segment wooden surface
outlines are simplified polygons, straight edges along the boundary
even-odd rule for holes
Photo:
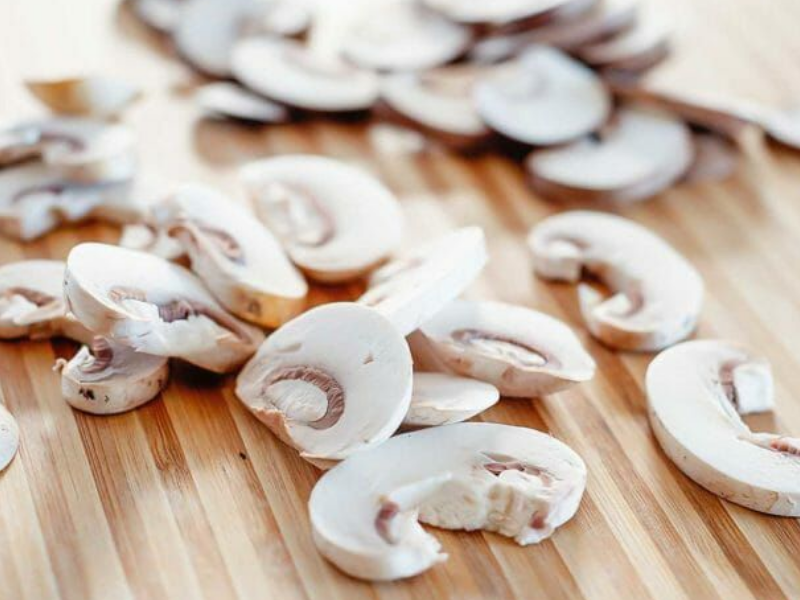
[[[473,598],[800,598],[800,525],[797,521],[764,516],[719,500],[689,481],[663,456],[648,428],[641,382],[650,356],[613,353],[593,342],[582,330],[574,289],[535,281],[523,240],[528,227],[557,209],[528,192],[518,166],[497,156],[467,160],[443,152],[409,153],[405,144],[366,124],[318,122],[253,130],[200,120],[187,95],[197,79],[169,54],[168,46],[111,3],[100,0],[1,0],[0,5],[0,118],[32,115],[39,109],[19,85],[21,76],[78,67],[120,75],[144,85],[148,97],[126,116],[138,132],[143,174],[214,183],[239,198],[235,167],[250,158],[293,152],[319,152],[359,164],[381,176],[401,198],[409,222],[409,244],[453,227],[477,223],[486,229],[492,261],[471,294],[533,306],[560,317],[577,328],[600,366],[595,381],[542,401],[504,401],[484,415],[485,420],[524,425],[552,432],[584,457],[590,473],[587,491],[576,518],[541,545],[522,548],[501,536],[436,531],[451,559],[410,581],[374,586],[343,577],[313,549],[305,503],[318,473],[274,437],[237,403],[229,378],[215,378],[187,368],[177,370],[164,396],[132,414],[102,419],[73,411],[61,400],[52,362],[75,352],[71,342],[0,343],[1,397],[19,421],[23,438],[19,457],[0,478],[0,596],[1,600],[168,598],[244,599]],[[667,238],[701,270],[709,291],[698,336],[733,338],[752,345],[771,360],[778,383],[778,417],[761,425],[800,435],[800,358],[800,156],[770,146],[752,154],[736,178],[724,184],[684,186],[623,212]],[[677,26],[675,59],[658,71],[658,80],[678,87],[729,93],[780,105],[800,98],[800,2],[783,0],[661,0]],[[116,241],[114,228],[94,225],[62,231],[26,247],[0,240],[0,262],[46,256],[63,258],[79,240]],[[354,297],[356,287],[314,290],[314,302]]]

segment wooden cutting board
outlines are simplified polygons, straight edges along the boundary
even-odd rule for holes
[[[410,581],[372,586],[341,575],[314,551],[305,504],[318,472],[277,440],[236,402],[230,378],[218,378],[180,367],[161,398],[130,414],[102,419],[73,411],[60,399],[58,378],[50,371],[56,357],[69,357],[76,349],[69,341],[0,343],[0,386],[3,400],[19,421],[23,438],[19,457],[0,478],[0,596],[1,600],[169,598],[241,599],[474,598],[800,598],[800,526],[796,520],[767,517],[716,499],[678,472],[655,444],[647,423],[641,382],[650,356],[614,353],[593,342],[582,330],[573,288],[537,282],[523,240],[529,226],[558,209],[530,193],[518,166],[500,157],[465,158],[439,151],[413,152],[413,143],[369,124],[318,122],[254,130],[200,119],[188,96],[197,79],[171,55],[167,44],[107,0],[3,0],[0,4],[0,118],[33,115],[38,109],[19,84],[23,74],[77,67],[119,75],[144,85],[148,96],[126,116],[139,134],[142,172],[172,180],[198,180],[216,185],[242,200],[235,174],[237,166],[251,158],[294,152],[319,152],[364,166],[384,179],[401,198],[409,223],[408,245],[454,227],[480,223],[488,236],[492,262],[470,294],[537,307],[573,324],[600,365],[595,380],[539,402],[505,400],[481,418],[547,430],[579,451],[589,467],[589,487],[576,517],[550,540],[524,549],[495,534],[435,532],[450,556],[449,561]],[[750,344],[771,360],[778,383],[778,418],[771,426],[800,436],[800,169],[799,156],[770,146],[752,153],[735,178],[723,184],[682,186],[623,213],[656,231],[688,256],[704,275],[709,292],[698,336],[731,338]],[[778,105],[800,99],[800,3],[787,0],[659,0],[676,22],[675,58],[656,75],[665,85],[737,95]],[[115,228],[95,225],[61,231],[27,246],[0,240],[0,263],[35,257],[65,257],[70,247],[82,240],[117,241]],[[353,298],[359,290],[355,287],[315,288],[313,302]]]

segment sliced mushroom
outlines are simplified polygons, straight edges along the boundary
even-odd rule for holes
[[[462,423],[417,431],[394,437],[376,448],[354,455],[323,475],[314,488],[308,503],[314,542],[322,554],[344,572],[357,578],[376,581],[394,580],[418,574],[447,559],[438,541],[420,526],[420,522],[446,529],[487,530],[511,537],[520,545],[537,543],[549,537],[576,513],[585,488],[586,468],[580,457],[566,445],[549,435],[530,429],[490,423]]]
[[[499,395],[497,388],[490,384],[472,379],[439,373],[414,372],[413,391],[409,410],[403,421],[403,427],[420,427],[439,426],[464,421],[488,409],[498,401]]]
[[[181,261],[185,256],[183,245],[177,240],[161,229],[149,224],[131,224],[123,227],[118,245],[125,248],[147,252],[171,261]]]
[[[376,312],[352,303],[334,303],[315,308],[288,323],[271,335],[237,378],[236,394],[243,403],[282,440],[298,449],[303,457],[319,465],[326,465],[384,441],[398,428],[408,410],[412,389],[412,362],[407,344],[391,323]]]
[[[68,256],[64,292],[71,312],[92,331],[144,353],[179,358],[215,372],[228,372],[234,370],[252,355],[263,338],[261,331],[238,320],[226,312],[206,290],[201,281],[184,268],[153,255],[104,244],[84,243],[73,248]]]
[[[565,202],[596,202],[600,201],[631,202],[646,199],[662,191],[681,178],[693,162],[694,150],[691,132],[684,122],[665,113],[646,108],[624,108],[617,112],[612,121],[598,136],[585,138],[563,147],[533,151],[526,160],[526,166],[533,189],[546,197]]]
[[[800,108],[793,108],[782,110],[762,110],[759,117],[759,122],[770,137],[774,140],[790,148],[796,149],[800,149]]]
[[[545,279],[578,283],[584,274],[597,279],[612,293],[608,298],[586,283],[580,283],[578,288],[581,310],[589,331],[608,346],[625,350],[656,351],[676,343],[690,335],[695,328],[702,306],[704,287],[700,275],[688,261],[658,236],[632,221],[616,216],[590,211],[572,211],[545,219],[532,230],[528,241],[533,254],[537,273]]]
[[[94,76],[60,79],[27,81],[26,85],[35,96],[52,110],[60,114],[108,117],[116,116],[142,95],[140,89],[126,81],[110,77]]]
[[[132,0],[132,7],[137,16],[148,25],[161,32],[169,32],[174,29],[180,17],[181,11],[187,0]]]
[[[755,433],[742,421],[740,414],[773,408],[773,384],[769,364],[740,345],[721,341],[703,340],[683,343],[660,353],[647,369],[646,383],[650,423],[663,450],[679,469],[696,482],[718,496],[751,509],[775,515],[800,517],[800,439],[775,434]]]
[[[218,82],[204,85],[196,92],[195,99],[201,108],[214,115],[257,123],[283,123],[289,119],[289,111],[283,106],[260,96],[248,90],[237,84],[229,82]]]
[[[477,277],[487,261],[487,252],[483,230],[478,227],[468,227],[451,232],[380,268],[371,276],[369,290],[359,299],[359,303],[373,308],[388,318],[403,335],[408,335],[422,325],[463,292]]]
[[[254,201],[257,215],[281,241],[292,261],[313,279],[324,282],[341,282],[361,276],[385,260],[398,245],[402,236],[403,216],[397,200],[381,183],[362,170],[325,157],[309,155],[288,155],[252,162],[241,169],[241,178]]]
[[[19,429],[16,421],[9,411],[5,407],[4,405],[0,404],[0,473],[9,465],[16,455],[19,447]]]
[[[472,0],[423,0],[423,4],[439,12],[453,21],[466,24],[499,26],[522,21],[542,20],[557,14],[565,10],[571,10],[571,5],[576,4],[582,7],[588,3],[583,0],[530,0],[494,0],[490,2],[476,2]]]
[[[608,118],[611,107],[610,95],[602,81],[589,69],[556,49],[534,45],[513,61],[491,71],[477,82],[474,88],[474,97],[479,114],[492,129],[513,140],[532,145],[547,145],[563,143],[585,135],[599,128]]]
[[[125,346],[117,344],[106,338],[96,336],[90,346],[83,346],[70,361],[58,359],[55,369],[61,373],[62,396],[71,406],[85,412],[103,415],[120,413],[137,408],[157,396],[168,380],[169,368],[167,358],[139,353]]]

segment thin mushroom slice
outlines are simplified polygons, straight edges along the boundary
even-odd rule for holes
[[[227,82],[216,82],[202,87],[196,92],[195,99],[200,107],[213,115],[255,123],[282,123],[288,121],[289,117],[288,108],[260,96],[235,83]]]
[[[309,511],[314,542],[323,556],[349,575],[365,580],[385,581],[414,576],[447,559],[438,541],[421,527],[420,522],[446,529],[491,531],[512,538],[521,546],[546,540],[575,514],[586,486],[586,467],[580,457],[566,445],[547,434],[530,429],[490,423],[462,423],[416,431],[395,437],[375,448],[352,456],[322,476],[310,494]]]
[[[438,426],[465,421],[493,406],[499,400],[499,392],[493,385],[477,380],[440,373],[414,372],[413,391],[409,410],[403,421],[403,426],[409,428]]]
[[[581,7],[587,3],[583,0],[578,1],[572,0],[496,0],[489,2],[476,2],[472,0],[423,0],[424,5],[440,13],[449,19],[462,24],[501,26],[524,21],[543,20],[558,14],[566,9],[569,13],[570,5],[576,4]]]
[[[477,82],[474,88],[474,98],[478,112],[489,127],[506,137],[519,142],[532,145],[548,145],[564,143],[588,134],[602,126],[608,118],[611,108],[610,95],[602,81],[589,69],[556,49],[543,46],[533,46],[514,60],[491,71]]]
[[[610,347],[624,350],[657,351],[681,341],[692,333],[696,326],[702,306],[704,286],[700,275],[688,261],[663,240],[645,228],[628,219],[592,211],[573,211],[560,214],[546,219],[533,228],[528,239],[537,273],[545,279],[578,283],[584,275],[596,278],[609,289],[611,296],[606,298],[588,283],[579,283],[578,296],[583,317],[591,334]]]
[[[318,281],[334,283],[349,280],[365,274],[387,259],[399,244],[402,235],[403,217],[399,204],[393,194],[367,172],[338,161],[315,155],[288,155],[252,162],[241,169],[240,176],[254,203],[257,215],[280,240],[293,262],[310,277]]]
[[[180,261],[186,256],[184,248],[180,242],[161,229],[147,223],[139,223],[124,226],[118,243],[121,247],[150,253],[170,261]]]
[[[181,11],[187,0],[132,0],[132,8],[136,15],[146,24],[161,32],[169,32],[173,30],[178,22],[180,17]]]
[[[663,450],[682,472],[709,491],[725,499],[754,510],[774,515],[792,517],[800,517],[800,438],[751,431],[739,416],[748,412],[771,409],[773,402],[773,383],[768,363],[740,345],[722,341],[703,340],[683,343],[660,353],[647,369],[646,384],[650,424]]]
[[[241,372],[237,380],[236,394],[243,403],[282,440],[298,449],[303,457],[322,467],[385,441],[397,430],[408,410],[412,389],[412,362],[407,343],[390,322],[374,311],[352,303],[334,303],[312,309],[279,329],[271,335]]]
[[[142,95],[138,87],[126,81],[110,77],[96,76],[85,76],[60,79],[26,81],[27,88],[42,102],[55,112],[61,114],[106,117],[115,117]]]
[[[800,107],[781,110],[776,110],[760,109],[758,117],[758,123],[762,126],[769,137],[787,147],[795,149],[800,149]]]
[[[9,465],[16,455],[19,447],[19,429],[16,421],[4,405],[0,404],[0,473]]]
[[[180,358],[203,368],[220,373],[229,372],[237,368],[252,355],[263,338],[261,331],[240,321],[226,312],[209,293],[198,278],[185,269],[156,256],[105,244],[83,243],[73,248],[68,256],[64,292],[70,309],[81,322],[97,334],[147,354]]]
[[[483,230],[478,227],[467,227],[450,233],[422,246],[411,253],[388,263],[374,272],[370,279],[369,288],[357,302],[373,308],[388,318],[403,335],[408,335],[425,323],[464,291],[477,277],[487,261],[487,252]]]
[[[66,402],[75,408],[85,412],[101,415],[116,414],[137,408],[156,397],[168,380],[169,368],[167,358],[139,353],[128,347],[117,344],[106,338],[95,337],[90,346],[83,346],[71,360],[58,359],[55,368],[61,375],[62,394]]]

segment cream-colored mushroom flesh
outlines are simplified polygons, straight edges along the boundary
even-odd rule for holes
[[[83,243],[73,248],[68,256],[64,291],[70,310],[92,331],[143,353],[179,358],[215,372],[228,372],[237,368],[253,354],[264,337],[261,331],[238,320],[221,307],[197,277],[184,268],[151,254],[103,244]]]
[[[578,55],[580,59],[595,68],[634,73],[642,72],[658,64],[670,54],[669,31],[662,16],[653,15],[651,11],[644,11],[636,20],[635,25],[608,39],[604,39],[580,49]]]
[[[442,369],[493,384],[503,396],[531,398],[551,394],[592,378],[595,370],[595,363],[570,328],[559,320],[542,313],[524,307],[496,302],[455,300],[419,328],[424,341]]]
[[[399,244],[402,235],[403,217],[399,204],[391,192],[368,173],[350,165],[325,157],[309,155],[287,155],[252,162],[241,169],[241,178],[254,202],[257,215],[281,241],[292,261],[313,279],[325,282],[339,282],[361,276],[385,260]]]
[[[99,76],[89,76],[60,79],[26,81],[27,88],[41,101],[57,113],[63,114],[108,117],[115,116],[140,97],[141,93],[138,87],[121,79]]]
[[[373,273],[368,289],[357,302],[375,309],[391,320],[402,335],[408,335],[425,323],[464,291],[477,277],[487,261],[487,252],[483,230],[478,227],[467,227],[450,233],[418,248],[405,256],[388,263]]]
[[[759,122],[770,137],[780,143],[791,148],[800,149],[800,108],[791,108],[786,110],[764,111],[759,117]]]
[[[180,18],[181,10],[185,4],[185,0],[132,0],[131,4],[134,12],[138,17],[148,25],[161,32],[169,32],[173,30]]]
[[[377,582],[414,576],[447,559],[438,541],[421,527],[420,522],[446,529],[494,531],[525,545],[545,540],[576,513],[586,485],[586,468],[578,454],[551,436],[531,429],[489,423],[460,423],[398,435],[373,449],[354,455],[323,475],[314,488],[308,504],[314,541],[321,553],[347,575]]]
[[[752,432],[742,420],[740,414],[771,409],[773,404],[773,383],[768,363],[740,345],[717,340],[702,340],[679,344],[659,354],[647,369],[646,384],[650,423],[663,450],[681,471],[714,494],[751,509],[775,515],[800,517],[800,439],[776,434]]]
[[[414,372],[413,391],[409,410],[403,421],[403,426],[411,428],[447,425],[467,420],[493,406],[499,400],[499,392],[493,385],[473,379],[440,373]]]
[[[19,429],[16,421],[9,411],[5,407],[4,405],[0,404],[0,473],[6,468],[15,457],[19,447]]]
[[[397,430],[408,410],[412,389],[412,362],[407,343],[390,322],[373,310],[351,303],[332,303],[310,310],[282,327],[270,336],[238,376],[236,394],[243,403],[284,441],[298,449],[303,457],[317,464],[340,460],[384,441]]]
[[[125,248],[149,252],[167,260],[176,261],[182,260],[185,256],[184,248],[180,242],[161,229],[149,224],[140,223],[123,226],[118,245]]]
[[[473,0],[423,0],[424,4],[434,10],[438,11],[448,18],[454,21],[469,24],[482,24],[501,25],[541,17],[564,7],[575,0],[494,0],[490,2],[477,2]]]
[[[684,339],[695,329],[703,302],[704,286],[700,275],[688,261],[664,241],[644,227],[624,218],[592,211],[570,211],[546,219],[531,230],[528,241],[533,254],[536,272],[545,279],[578,283],[579,300],[583,317],[590,332],[597,338],[611,347],[626,350],[657,351]],[[611,292],[608,298],[588,283],[579,283],[585,274],[600,281]]]
[[[289,118],[289,111],[283,106],[256,94],[237,84],[230,82],[215,82],[201,87],[196,93],[195,98],[200,107],[213,115],[257,123],[279,123],[286,122]]]

